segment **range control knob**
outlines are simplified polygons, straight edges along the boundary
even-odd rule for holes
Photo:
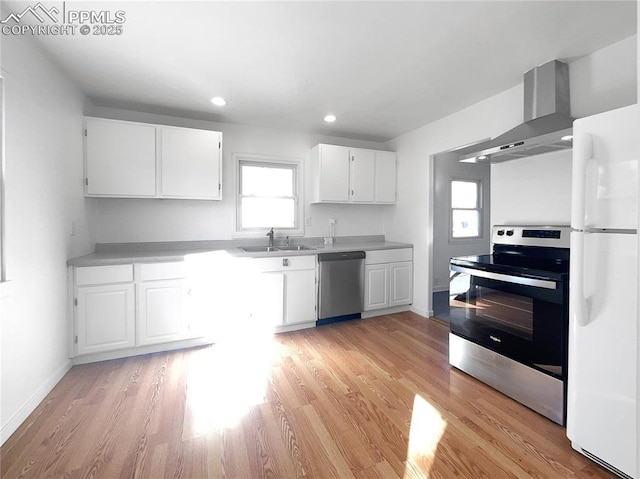
[[[498,236],[504,236],[504,230],[498,230],[497,233]]]
[[[507,230],[506,232],[507,236],[513,236],[514,232],[514,230]]]

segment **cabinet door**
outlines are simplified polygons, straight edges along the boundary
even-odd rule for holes
[[[351,195],[350,200],[354,202],[360,202],[371,203],[374,199],[374,174],[375,168],[374,151],[368,150],[350,149],[351,161],[351,166],[350,170],[351,176]]]
[[[283,325],[284,319],[284,273],[276,272],[259,273],[255,286],[250,292],[251,296],[245,299],[253,303],[253,307],[251,315],[251,323],[248,327],[250,332],[255,333],[272,333],[275,326]]]
[[[85,195],[90,196],[144,197],[152,197],[156,195],[156,138],[155,127],[148,125],[107,120],[86,119],[85,155]]]
[[[142,282],[139,286],[138,311],[138,345],[154,344],[183,339],[187,334],[186,319],[184,312],[186,300],[185,280],[172,280]]]
[[[407,305],[412,303],[412,262],[402,262],[400,263],[394,263],[390,264],[390,291],[389,306]]]
[[[350,168],[349,153],[349,149],[341,146],[325,145],[320,145],[319,160],[320,164],[318,173],[319,177],[319,201],[340,202],[349,202],[349,172]]]
[[[365,311],[385,308],[389,306],[389,264],[376,264],[374,265],[365,265]]]
[[[162,181],[161,196],[166,197],[221,200],[221,133],[213,131],[179,128],[161,127],[161,169]]]
[[[134,284],[118,284],[114,285],[90,286],[77,288],[77,355],[108,351],[135,346],[135,321]]]
[[[316,293],[315,270],[301,270],[297,271],[286,272],[284,276],[285,282],[285,307],[284,324],[291,324],[316,321]]]
[[[375,151],[375,203],[396,203],[396,153],[391,152]]]

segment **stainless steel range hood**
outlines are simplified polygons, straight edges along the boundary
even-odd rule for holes
[[[569,83],[568,65],[557,60],[553,60],[524,73],[524,123],[493,139],[456,151],[462,162],[499,162],[542,154],[572,148],[571,140],[573,120],[570,116]]]

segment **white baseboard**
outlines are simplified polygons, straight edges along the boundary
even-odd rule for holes
[[[153,353],[170,351],[180,349],[184,349],[212,344],[213,340],[201,337],[197,338],[176,341],[168,343],[161,343],[150,345],[128,348],[105,352],[93,353],[77,356],[72,360],[74,365],[84,364],[96,362],[136,356]]]
[[[412,305],[410,309],[410,311],[411,311],[423,317],[428,318],[433,316],[433,310],[424,310],[416,307]]]
[[[362,318],[369,318],[384,315],[407,311],[411,308],[407,305],[398,306],[362,312],[361,315]]]
[[[274,333],[278,333],[283,332],[288,332],[312,328],[316,327],[316,320],[311,322],[307,322],[289,325],[276,326]]]
[[[18,428],[37,407],[45,398],[71,368],[72,364],[72,360],[67,360],[63,365],[50,376],[19,410],[10,418],[8,422],[0,427],[0,445],[4,443]]]

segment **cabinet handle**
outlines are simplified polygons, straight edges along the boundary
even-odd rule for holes
[[[290,266],[289,265],[289,260],[288,258],[284,258],[282,261],[282,265],[286,267]]]

